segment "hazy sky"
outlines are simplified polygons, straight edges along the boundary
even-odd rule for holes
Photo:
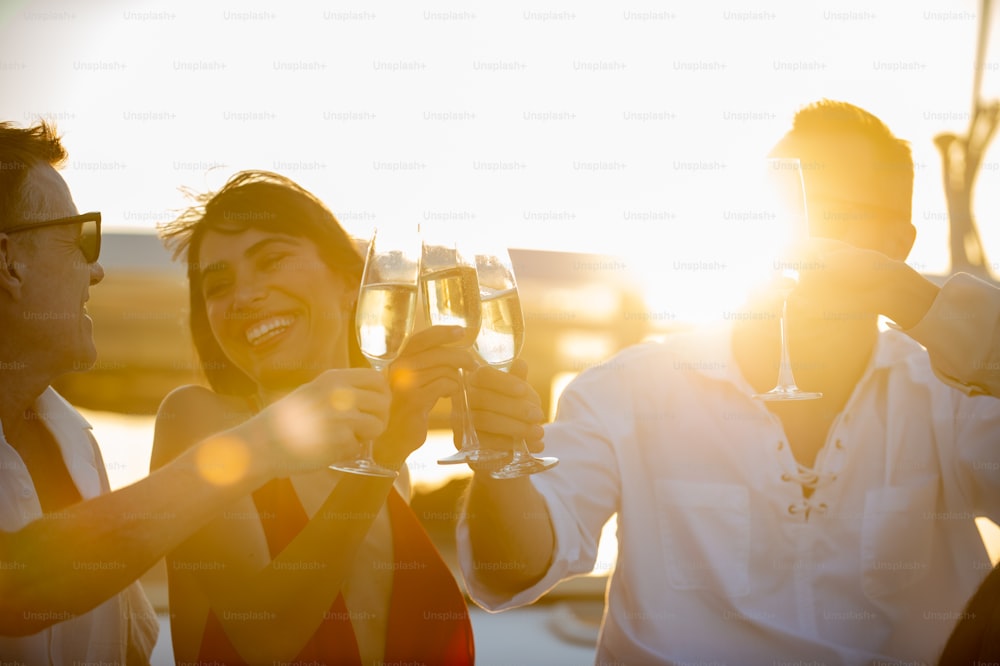
[[[3,0],[0,12],[0,117],[28,124],[41,115],[56,119],[72,155],[64,173],[82,210],[101,209],[107,225],[150,228],[185,203],[177,188],[215,189],[237,170],[253,167],[281,171],[321,196],[353,234],[366,235],[372,224],[403,224],[447,217],[501,232],[512,246],[620,253],[629,269],[648,275],[683,309],[671,284],[718,294],[732,278],[725,269],[691,270],[747,249],[719,243],[735,223],[724,214],[739,207],[713,184],[738,158],[761,154],[783,133],[797,107],[823,97],[852,101],[879,115],[897,135],[912,142],[917,168],[914,219],[919,235],[910,263],[923,270],[943,274],[948,268],[945,208],[933,135],[968,127],[979,2],[969,0],[930,2],[633,2],[467,3],[307,2],[46,2]],[[1000,152],[990,151],[980,179],[976,206],[991,263],[1000,262]],[[984,93],[1000,96],[1000,54],[991,48],[986,61]]]

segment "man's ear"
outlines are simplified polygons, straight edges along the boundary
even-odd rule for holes
[[[12,298],[17,299],[20,297],[22,287],[23,279],[15,257],[14,246],[10,239],[6,234],[0,233],[0,291],[9,294]]]

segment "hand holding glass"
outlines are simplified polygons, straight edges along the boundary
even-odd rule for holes
[[[397,246],[382,240],[376,231],[369,245],[359,294],[355,324],[361,352],[376,370],[382,371],[397,356],[413,327],[416,305],[417,283],[419,272],[419,244],[416,236],[400,239]],[[363,444],[363,450],[357,458],[333,465],[330,469],[370,476],[394,477],[399,473],[375,462],[372,457],[373,441]]]
[[[525,328],[518,290],[508,253],[504,250],[502,254],[476,254],[476,262],[482,305],[482,321],[475,345],[475,351],[490,365],[507,372],[523,346]],[[556,465],[559,459],[553,457],[536,457],[532,455],[521,437],[513,451],[513,458],[506,464],[490,473],[496,479],[509,479],[541,472]]]
[[[436,242],[432,240],[424,242],[423,248],[420,287],[426,317],[431,324],[464,327],[466,334],[454,346],[470,349],[479,332],[481,319],[481,308],[479,288],[475,265],[469,261],[455,242]],[[462,375],[462,387],[459,406],[462,422],[462,440],[460,448],[455,454],[439,459],[438,464],[453,464],[473,462],[483,462],[500,458],[504,454],[488,449],[480,449],[469,411],[464,371]]]

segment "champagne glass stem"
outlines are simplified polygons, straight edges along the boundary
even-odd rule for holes
[[[368,439],[361,445],[360,456],[352,460],[330,465],[330,469],[342,472],[366,476],[393,478],[398,476],[398,472],[378,464],[373,458],[374,446],[374,440]],[[372,368],[384,374],[385,363],[371,362]]]
[[[801,162],[796,158],[768,158],[764,180],[761,184],[761,204],[771,213],[770,217],[786,228],[777,232],[776,242],[789,243],[809,237],[809,220]],[[801,400],[822,398],[822,393],[801,390],[796,386],[790,361],[787,322],[788,295],[792,285],[798,281],[797,271],[785,269],[779,279],[783,295],[780,323],[780,360],[776,386],[767,392],[753,394],[754,398],[764,400]]]
[[[491,471],[489,475],[496,479],[512,479],[542,472],[553,467],[560,461],[554,457],[537,457],[531,454],[523,438],[518,438],[510,461],[498,469]]]
[[[803,391],[797,387],[790,360],[787,323],[787,296],[782,302],[782,313],[779,321],[781,356],[777,384],[774,388],[765,393],[754,394],[755,398],[765,400],[800,400],[817,399],[823,397],[821,392]]]
[[[787,297],[782,302],[782,310],[780,320],[780,340],[781,356],[779,370],[779,378],[778,385],[788,389],[797,389],[792,371],[789,352],[787,322]]]
[[[542,472],[555,466],[560,462],[558,458],[547,456],[537,457],[531,454],[523,437],[518,437],[510,460],[501,467],[490,472],[490,476],[496,479],[511,479]],[[509,371],[509,363],[502,368],[505,372]]]
[[[462,383],[462,389],[461,394],[462,400],[461,404],[463,435],[463,448],[470,448],[479,449],[479,440],[471,416],[471,411],[468,400],[468,393],[467,386],[468,378],[465,369],[461,368],[459,371]]]
[[[465,369],[459,369],[462,384],[460,408],[461,413],[462,433],[462,443],[460,449],[452,455],[438,459],[438,464],[450,464],[475,463],[495,461],[507,457],[505,453],[491,449],[485,449],[481,448],[472,418],[472,413],[468,403],[467,376]]]
[[[515,447],[512,452],[513,456],[511,462],[516,465],[525,463],[527,461],[532,457],[523,438],[518,438]]]

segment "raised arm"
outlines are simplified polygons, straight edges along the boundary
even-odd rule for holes
[[[293,659],[324,618],[344,584],[354,572],[358,554],[384,504],[392,485],[392,479],[339,474],[335,486],[303,529],[272,559],[246,553],[260,551],[257,521],[241,519],[245,515],[256,516],[252,501],[245,497],[234,511],[240,518],[219,517],[168,556],[168,569],[174,578],[178,572],[190,573],[233,646],[248,663],[273,663]],[[376,458],[383,464],[400,467],[409,453],[426,440],[428,414],[437,400],[457,389],[457,366],[469,360],[465,351],[441,347],[441,341],[451,340],[451,330],[437,329],[414,338],[389,374],[393,389],[389,425],[376,444]],[[204,433],[190,430],[194,423],[199,430],[218,428],[221,416],[203,396],[181,394],[163,405],[157,431],[157,449],[164,451],[182,450],[186,442],[197,440]],[[180,615],[190,611],[193,600],[178,592],[184,587],[171,581],[171,608]],[[259,622],[248,622],[245,618],[266,618],[268,631],[261,632]],[[372,371],[344,370],[343,377]],[[203,567],[205,561],[218,562],[225,566]]]
[[[968,274],[959,273],[951,277],[943,286],[924,315],[910,327],[904,327],[905,332],[926,347],[935,373],[945,382],[969,394],[982,394],[1000,397],[1000,289]]]
[[[538,582],[549,569],[555,546],[554,534],[547,504],[528,477],[500,480],[490,478],[487,466],[475,472],[466,503],[465,512],[474,567],[479,581],[500,596],[512,596]],[[490,368],[481,368],[474,376],[470,400],[475,411],[477,431],[483,445],[510,449],[513,437],[520,436],[532,443],[535,450],[539,450],[543,432],[539,424],[543,417],[537,396],[524,381],[526,366],[519,360],[508,375]]]
[[[198,601],[182,591],[193,581],[215,615],[232,645],[247,663],[272,663],[291,660],[315,631],[352,570],[358,550],[385,501],[392,484],[392,479],[343,475],[313,517],[274,559],[267,558],[256,545],[260,539],[253,501],[244,496],[167,556],[171,611],[181,618],[197,616]],[[168,448],[182,442],[165,426],[157,426],[156,447]],[[181,406],[182,399],[163,404],[161,416]],[[266,618],[266,622],[247,620]]]
[[[356,413],[346,418],[323,418],[317,425],[317,436],[308,441],[309,446],[293,453],[273,446],[268,432],[274,426],[264,414],[237,427],[200,440],[171,462],[133,485],[77,504],[55,514],[33,522],[16,532],[0,532],[0,635],[31,635],[46,627],[92,609],[129,585],[172,549],[204,525],[227,504],[248,493],[272,476],[293,466],[317,468],[340,456],[361,438],[381,432],[384,421],[370,414]],[[246,472],[226,485],[212,482],[203,475],[207,465],[235,447],[245,452]],[[329,404],[329,377],[323,376],[296,392],[297,398],[307,402]]]
[[[940,288],[904,262],[892,259],[876,251],[856,248],[844,243],[823,239],[814,239],[806,251],[817,268],[802,272],[800,284],[790,302],[801,308],[813,308],[817,315],[830,311],[857,314],[884,315],[911,337],[926,347],[934,371],[941,380],[967,393],[1000,396],[1000,289],[967,274],[957,274],[949,278]]]

